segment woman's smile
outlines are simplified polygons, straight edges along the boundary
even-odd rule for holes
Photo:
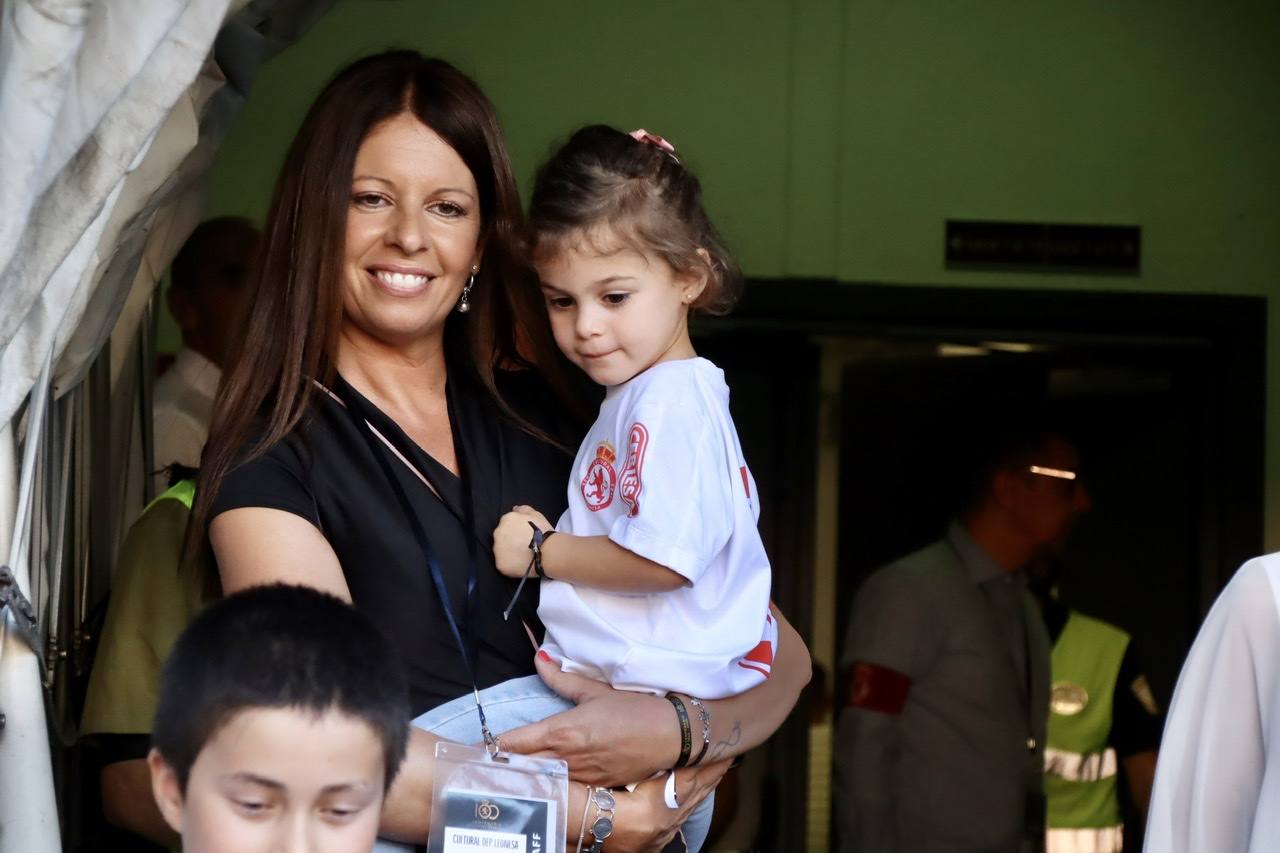
[[[428,289],[436,274],[417,267],[387,264],[380,264],[370,267],[366,270],[375,285],[388,294],[398,297],[409,297],[416,296]]]
[[[480,264],[479,236],[482,227],[476,181],[460,155],[440,136],[409,113],[402,113],[377,125],[364,139],[357,153],[352,180],[345,239],[344,311],[347,329],[392,345],[416,345],[441,333],[446,318],[455,307],[473,269]]]

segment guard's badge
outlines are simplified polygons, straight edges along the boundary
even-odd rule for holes
[[[1160,712],[1159,706],[1156,700],[1145,675],[1139,675],[1129,686],[1132,693],[1146,711],[1153,716],[1158,716]]]
[[[616,459],[616,451],[610,442],[602,441],[597,445],[595,458],[589,463],[586,474],[581,484],[582,496],[588,508],[593,512],[603,510],[611,504],[616,486],[616,474],[613,466]]]
[[[1072,682],[1062,681],[1053,684],[1050,699],[1050,710],[1054,713],[1064,716],[1071,716],[1081,713],[1089,704],[1089,695],[1085,688]]]

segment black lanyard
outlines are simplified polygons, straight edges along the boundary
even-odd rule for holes
[[[474,521],[474,510],[463,449],[460,442],[455,442],[455,453],[458,460],[459,478],[463,485],[463,517],[459,516],[440,491],[440,485],[432,481],[427,471],[418,472],[429,484],[440,500],[466,529],[469,555],[465,605],[462,621],[466,627],[465,637],[458,624],[437,555],[418,515],[386,456],[383,442],[375,434],[367,417],[356,411],[355,406],[339,399],[388,480],[415,537],[446,615],[449,626],[462,655],[472,686],[484,741],[490,749],[496,751],[497,741],[490,732],[479,696],[476,674],[477,652],[472,618],[478,583]],[[456,419],[451,403],[449,409],[451,423]]]

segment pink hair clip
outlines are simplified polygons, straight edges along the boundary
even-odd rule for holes
[[[676,155],[676,149],[671,143],[661,136],[651,133],[641,127],[629,133],[632,138],[640,142],[654,145],[665,151],[677,164],[681,162]]]

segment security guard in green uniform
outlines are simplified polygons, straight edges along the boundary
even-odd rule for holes
[[[100,777],[103,812],[108,822],[132,833],[126,838],[112,838],[104,847],[135,850],[175,848],[178,840],[154,804],[146,761],[158,689],[160,669],[175,639],[213,595],[216,571],[211,561],[202,556],[187,564],[181,560],[196,482],[185,478],[155,499],[131,526],[120,549],[102,633],[88,683],[81,732],[93,747],[102,766]],[[152,848],[138,836],[147,838],[161,846]]]
[[[1146,678],[1136,661],[1129,635],[1120,628],[1066,607],[1056,598],[1056,582],[1061,571],[1057,559],[1047,558],[1030,567],[1031,588],[1041,608],[1053,645],[1051,664],[1052,680],[1045,760],[1045,790],[1047,801],[1046,853],[1116,853],[1123,849],[1125,832],[1118,780],[1123,773],[1132,802],[1144,817],[1149,803],[1161,728],[1159,711]]]
[[[1075,477],[1079,458],[1072,444],[1055,434],[1036,432],[1014,436],[1001,443],[985,465],[969,505],[943,539],[871,575],[856,595],[842,662],[849,689],[836,732],[836,810],[841,850],[851,853],[978,853],[1022,853],[1041,849],[1044,841],[1043,756],[1049,696],[1049,639],[1022,569],[1035,557],[1062,544],[1076,516],[1088,508],[1088,496]]]

